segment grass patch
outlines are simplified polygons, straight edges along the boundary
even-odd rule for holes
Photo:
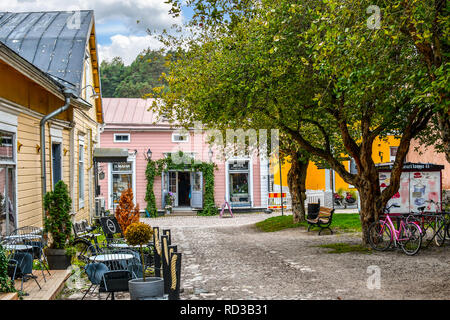
[[[273,232],[282,230],[290,228],[307,227],[307,222],[302,222],[294,224],[293,221],[292,215],[288,215],[284,216],[280,216],[272,217],[260,222],[256,223],[256,227],[263,232]],[[359,214],[338,214],[333,214],[333,220],[331,226],[332,230],[338,230],[344,232],[357,232],[361,231],[361,226],[360,221]],[[317,228],[312,228],[311,231],[320,230]]]
[[[302,222],[294,224],[292,215],[289,215],[285,216],[278,216],[269,218],[260,222],[256,223],[256,227],[260,230],[264,232],[273,232],[278,231],[289,228],[297,228],[301,226],[307,226],[307,222]]]
[[[330,249],[332,249],[326,252],[328,253],[332,253],[332,254],[336,253],[341,254],[339,253],[355,252],[368,254],[372,253],[372,249],[359,244],[337,243],[330,243],[332,244],[327,244],[319,245],[318,247]]]

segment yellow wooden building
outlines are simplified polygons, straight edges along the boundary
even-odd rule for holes
[[[356,190],[355,188],[347,183],[336,173],[332,170],[322,169],[318,168],[315,163],[311,162],[308,166],[306,184],[306,189],[314,191],[323,190],[332,190],[336,192],[340,190]],[[372,155],[375,163],[389,162],[394,160],[399,143],[400,140],[394,136],[389,136],[383,139],[378,138],[374,141]],[[280,174],[278,161],[272,161],[270,170],[273,175],[273,180],[275,187],[280,186]],[[283,190],[287,190],[287,175],[291,166],[289,162],[287,162],[281,165],[281,177]],[[343,162],[347,169],[352,171],[357,169],[356,168],[353,161],[350,160]]]
[[[43,192],[52,190],[57,181],[63,180],[69,187],[72,204],[72,214],[75,221],[92,218],[94,211],[93,149],[99,144],[99,130],[103,120],[94,16],[92,11],[81,11],[77,13],[65,12],[0,13],[0,132],[1,136],[0,155],[0,199],[3,203],[0,218],[1,233],[6,233],[6,221],[10,221],[7,229],[29,225],[41,227],[43,223]]]

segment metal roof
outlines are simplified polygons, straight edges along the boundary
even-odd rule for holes
[[[169,128],[170,126],[169,122],[161,119],[156,113],[148,109],[156,99],[126,98],[102,98],[103,102],[104,113],[106,128],[116,128],[120,127],[139,128],[152,128],[165,127]]]
[[[75,92],[80,95],[86,48],[90,35],[93,23],[93,10],[82,10],[79,16],[79,28],[74,24],[78,19],[74,19],[74,12],[69,11],[41,12],[22,12],[18,13],[0,12],[0,41],[31,63],[43,71],[55,77],[56,80],[67,86],[67,82],[76,85]]]

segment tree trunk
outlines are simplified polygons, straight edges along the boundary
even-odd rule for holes
[[[307,170],[309,162],[308,158],[303,158],[296,152],[291,155],[291,167],[288,173],[287,181],[291,198],[293,217],[293,222],[296,223],[307,220],[306,219],[305,207],[304,203],[306,199],[306,180]]]
[[[442,111],[437,113],[437,117],[441,134],[442,144],[443,142],[444,151],[446,158],[446,159],[450,164],[450,116],[446,111],[442,112]]]
[[[368,244],[368,230],[371,224],[376,221],[381,213],[381,193],[379,187],[379,180],[377,175],[376,179],[370,179],[373,181],[364,181],[363,185],[362,185],[357,188],[359,193],[360,199],[360,218],[362,230],[362,240],[363,244]]]

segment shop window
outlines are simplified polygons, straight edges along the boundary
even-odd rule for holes
[[[228,163],[229,179],[229,187],[230,201],[236,206],[246,206],[250,205],[250,178],[249,161],[232,161]]]
[[[112,200],[114,207],[118,205],[122,192],[130,188],[132,188],[133,184],[132,178],[133,174],[133,167],[132,162],[125,162],[121,163],[113,163],[112,166]]]

